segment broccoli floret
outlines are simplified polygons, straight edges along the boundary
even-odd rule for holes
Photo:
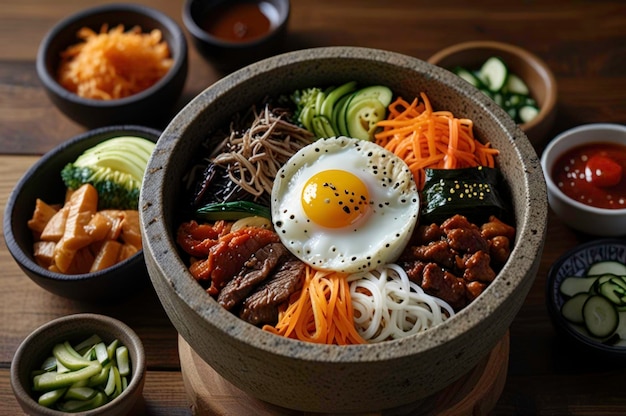
[[[77,189],[83,184],[88,183],[94,186],[98,193],[98,209],[137,209],[141,184],[130,175],[107,167],[85,167],[77,166],[73,163],[69,163],[61,170],[61,177],[66,186],[73,190]]]

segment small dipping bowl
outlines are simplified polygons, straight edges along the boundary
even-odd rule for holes
[[[626,125],[610,123],[592,123],[572,128],[561,133],[548,143],[541,157],[541,163],[547,187],[549,204],[552,209],[564,223],[574,229],[594,236],[611,237],[626,236],[626,166],[623,166],[621,183],[622,197],[616,201],[624,208],[598,208],[576,200],[566,195],[556,182],[554,178],[554,167],[561,156],[575,148],[583,145],[609,143],[621,144],[626,149]],[[622,155],[622,164],[626,165],[626,159]]]
[[[232,1],[216,0],[186,0],[183,9],[183,21],[195,44],[200,53],[220,71],[231,71],[272,55],[279,51],[286,31],[290,14],[290,0],[236,0]]]
[[[40,416],[85,415],[97,416],[101,415],[114,416],[120,416],[130,414],[142,396],[145,379],[146,366],[145,351],[140,338],[131,328],[121,321],[104,315],[87,313],[82,313],[61,317],[42,325],[25,338],[19,346],[11,363],[10,380],[13,391],[18,402],[26,414]],[[52,355],[52,351],[55,344],[69,341],[72,346],[94,335],[98,335],[107,345],[116,339],[123,345],[127,347],[131,368],[131,375],[126,389],[118,396],[109,402],[93,410],[76,413],[68,413],[42,406],[37,402],[36,395],[32,390],[33,378],[32,371],[39,369],[46,358]]]

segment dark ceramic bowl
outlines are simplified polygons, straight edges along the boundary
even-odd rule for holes
[[[16,351],[11,363],[10,376],[11,385],[18,402],[24,411],[28,415],[51,416],[60,416],[70,414],[39,405],[32,391],[32,371],[40,368],[45,359],[51,355],[54,345],[60,342],[68,341],[73,345],[86,339],[96,333],[107,344],[116,339],[123,345],[127,347],[131,364],[131,377],[128,383],[128,387],[117,397],[108,403],[91,411],[71,414],[86,415],[96,415],[119,416],[130,414],[137,402],[141,399],[145,378],[146,364],[144,348],[140,338],[130,327],[118,320],[107,316],[95,314],[75,314],[55,319],[39,327],[24,339]]]
[[[563,317],[561,309],[568,297],[562,294],[560,288],[563,281],[567,278],[572,277],[583,278],[592,264],[601,261],[615,261],[626,265],[626,240],[622,239],[607,238],[594,240],[576,247],[562,255],[551,267],[548,274],[546,289],[546,301],[549,314],[556,330],[572,347],[587,354],[582,357],[593,357],[597,359],[609,359],[609,366],[619,362],[623,365],[626,364],[626,312],[619,312],[620,322],[617,333],[623,334],[620,342],[615,336],[606,341],[601,341],[590,336],[583,325],[573,325]]]
[[[36,199],[39,198],[48,203],[63,203],[66,189],[60,175],[62,168],[68,163],[73,161],[85,150],[107,139],[122,135],[133,135],[145,138],[156,142],[159,137],[159,131],[149,128],[129,125],[105,127],[92,130],[71,139],[48,152],[31,167],[16,184],[8,199],[4,215],[4,237],[9,251],[19,266],[36,284],[57,295],[77,300],[103,302],[115,302],[133,293],[148,282],[142,250],[131,257],[109,268],[97,272],[75,275],[69,275],[52,272],[38,265],[33,258],[33,235],[26,222],[32,217]]]
[[[214,0],[186,0],[183,9],[183,21],[195,44],[200,53],[217,68],[224,71],[230,71],[275,54],[280,50],[287,29],[290,12],[290,0],[270,0],[254,2]],[[232,37],[219,36],[215,31],[207,30],[206,19],[223,15],[225,8],[234,8],[242,4],[257,6],[269,23],[269,29],[258,36],[243,37],[239,40]]]
[[[78,123],[91,128],[109,125],[124,124],[138,124],[163,127],[164,119],[168,120],[174,111],[184,87],[188,71],[187,44],[182,28],[173,20],[156,9],[138,4],[107,4],[83,10],[60,21],[45,35],[39,47],[36,66],[38,76],[52,102],[67,116]],[[59,67],[61,51],[81,40],[76,35],[80,28],[87,27],[99,33],[102,24],[108,24],[110,29],[122,23],[126,31],[137,25],[145,32],[154,29],[160,30],[169,47],[173,65],[170,69],[157,83],[138,93],[121,99],[103,100],[84,98],[66,89],[58,83],[56,73]]]
[[[534,280],[540,262],[547,221],[547,200],[544,180],[537,155],[524,134],[506,113],[482,93],[448,71],[417,59],[388,51],[353,47],[332,47],[307,49],[275,56],[236,71],[211,86],[189,103],[173,120],[163,133],[147,169],[140,200],[145,259],[151,279],[161,302],[177,330],[194,351],[224,378],[249,395],[285,408],[324,413],[375,412],[416,402],[440,391],[475,367],[505,335]],[[278,336],[249,324],[224,308],[204,290],[192,276],[184,259],[180,256],[175,239],[183,194],[181,183],[210,132],[227,125],[235,113],[245,110],[265,97],[289,93],[297,89],[314,86],[338,85],[351,79],[363,85],[384,84],[403,97],[417,97],[423,91],[434,106],[474,120],[475,135],[499,149],[498,164],[511,188],[517,234],[509,260],[489,287],[475,300],[451,319],[430,330],[401,339],[363,345],[319,345]]]
[[[479,68],[489,57],[498,56],[503,60],[511,72],[520,77],[527,85],[531,95],[537,102],[540,110],[538,115],[530,121],[519,126],[525,132],[530,141],[534,144],[540,143],[546,139],[554,124],[556,115],[557,93],[557,83],[549,66],[539,57],[533,53],[516,45],[494,41],[470,41],[450,46],[438,52],[429,58],[428,62],[442,67],[451,70],[458,66],[468,69]]]

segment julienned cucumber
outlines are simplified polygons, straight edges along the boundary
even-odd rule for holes
[[[495,56],[488,58],[478,69],[471,69],[460,67],[455,68],[453,72],[460,77],[481,91],[506,111],[515,122],[519,124],[526,123],[535,118],[539,112],[539,108],[537,102],[531,97],[529,88],[523,80],[509,69],[506,64],[501,58]]]
[[[122,393],[128,385],[131,369],[131,364],[128,349],[117,340],[106,345],[98,335],[94,335],[73,346],[68,341],[57,343],[53,348],[51,356],[45,360],[40,369],[33,372],[33,391],[40,393],[37,399],[39,404],[46,407],[55,408],[64,412],[74,412],[90,410],[105,404]]]
[[[558,289],[567,299],[561,307],[561,313],[565,319],[575,326],[579,326],[585,330],[589,336],[603,342],[622,345],[626,339],[626,301],[626,265],[613,261],[602,261],[593,264],[587,271],[587,275],[581,277],[575,276],[565,278]]]
[[[387,109],[393,97],[392,91],[386,86],[376,85],[359,88],[354,80],[341,85],[329,88],[323,91],[317,89],[313,97],[308,100],[300,112],[298,121],[307,129],[313,132],[317,137],[324,138],[342,135],[365,140],[372,140],[376,129],[376,124],[385,118]]]

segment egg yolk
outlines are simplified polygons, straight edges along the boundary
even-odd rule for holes
[[[301,195],[301,201],[304,212],[310,220],[321,226],[329,228],[340,228],[350,226],[366,215],[369,209],[369,193],[367,187],[359,177],[349,172],[342,170],[326,170],[315,174],[306,182]]]

